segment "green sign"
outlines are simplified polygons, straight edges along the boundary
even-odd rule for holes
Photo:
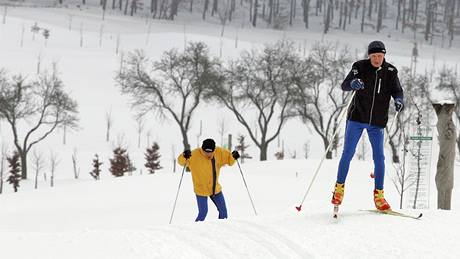
[[[410,140],[432,140],[432,137],[426,136],[410,136]]]

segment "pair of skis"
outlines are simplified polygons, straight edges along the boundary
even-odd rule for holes
[[[374,209],[371,209],[367,210],[360,210],[363,211],[372,213],[381,214],[395,216],[408,218],[415,219],[419,219],[424,215],[421,213],[417,215],[413,215],[399,212],[391,210],[392,209],[386,210],[380,210]],[[336,219],[338,218],[339,207],[338,205],[334,205],[333,214],[333,218]]]

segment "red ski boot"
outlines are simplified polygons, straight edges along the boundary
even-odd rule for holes
[[[344,193],[344,184],[336,183],[335,186],[332,198],[331,203],[338,206],[339,205],[341,204],[343,199]]]
[[[387,201],[385,200],[384,196],[384,192],[383,190],[375,189],[374,192],[374,199],[375,207],[379,210],[383,211],[388,210],[392,209],[391,208]]]

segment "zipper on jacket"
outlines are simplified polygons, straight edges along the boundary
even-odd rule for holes
[[[381,79],[380,77],[379,81],[377,94],[380,94],[381,84]]]
[[[372,118],[374,105],[375,99],[376,91],[378,80],[377,81],[378,77],[378,71],[382,70],[380,66],[375,72],[375,80],[373,92],[373,96],[371,108],[370,113],[369,125],[371,125]]]

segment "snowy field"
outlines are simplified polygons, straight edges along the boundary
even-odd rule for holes
[[[241,165],[258,213],[256,217],[237,166],[222,170],[221,181],[229,212],[229,220],[218,221],[215,209],[211,205],[207,222],[193,223],[197,213],[190,175],[185,173],[172,225],[168,224],[182,168],[173,173],[171,160],[182,150],[179,130],[173,122],[150,117],[143,135],[141,148],[137,147],[136,123],[126,96],[122,96],[114,81],[121,53],[143,47],[151,57],[156,58],[172,47],[183,48],[184,42],[201,40],[211,46],[212,53],[225,59],[236,57],[241,50],[259,46],[286,37],[308,48],[323,35],[293,31],[284,33],[265,29],[227,28],[224,39],[220,37],[220,27],[186,20],[174,23],[156,21],[150,24],[143,19],[107,15],[105,22],[95,10],[10,8],[4,24],[0,24],[0,66],[13,74],[21,73],[34,79],[37,69],[37,61],[41,61],[41,71],[51,68],[56,61],[66,88],[79,103],[80,130],[68,134],[66,146],[62,144],[62,131],[58,132],[37,146],[37,152],[49,155],[51,150],[58,152],[60,161],[56,175],[56,186],[52,189],[41,175],[38,190],[34,190],[32,177],[22,183],[19,193],[12,193],[12,187],[6,184],[0,198],[0,248],[3,258],[290,258],[458,258],[460,254],[456,246],[460,237],[459,193],[454,189],[452,211],[436,211],[436,190],[434,178],[438,153],[435,140],[431,162],[431,178],[430,209],[422,211],[425,215],[419,220],[372,214],[359,210],[372,208],[373,180],[368,176],[372,169],[371,161],[353,161],[345,190],[345,198],[338,222],[332,221],[330,199],[338,162],[334,160],[325,162],[299,214],[294,207],[299,205],[323,152],[322,143],[302,123],[293,121],[287,124],[281,137],[289,151],[301,155],[304,142],[310,139],[312,147],[311,159],[257,162],[249,162]],[[120,142],[126,144],[138,168],[142,168],[144,148],[153,141],[159,142],[164,169],[154,175],[141,174],[115,179],[110,176],[106,167],[113,147]],[[189,135],[192,147],[208,136],[219,141],[218,122],[222,119],[228,121],[228,132],[245,134],[232,115],[223,109],[205,104],[198,112]],[[421,44],[419,70],[433,66],[456,65],[459,49],[444,50]],[[409,66],[412,43],[383,38],[388,50],[388,60],[398,66]],[[340,41],[360,53],[375,36],[343,34],[339,32],[323,38],[329,41]],[[394,208],[398,208],[399,197],[391,182],[392,168],[387,162],[386,198]],[[90,179],[91,159],[96,152],[104,163],[102,181],[96,182]],[[105,142],[105,114],[110,111],[114,117],[114,128],[111,141]],[[1,142],[12,151],[11,134],[6,123],[0,122]],[[50,29],[51,35],[47,41],[39,34],[33,36],[29,28],[36,22],[41,27]],[[77,150],[81,177],[77,180],[73,179],[71,156]],[[200,118],[204,124],[202,136],[197,139]],[[274,142],[269,152],[271,160],[276,147]],[[414,214],[418,213],[405,208],[404,212]],[[456,176],[455,187],[460,182]],[[258,156],[254,148],[251,153]]]

